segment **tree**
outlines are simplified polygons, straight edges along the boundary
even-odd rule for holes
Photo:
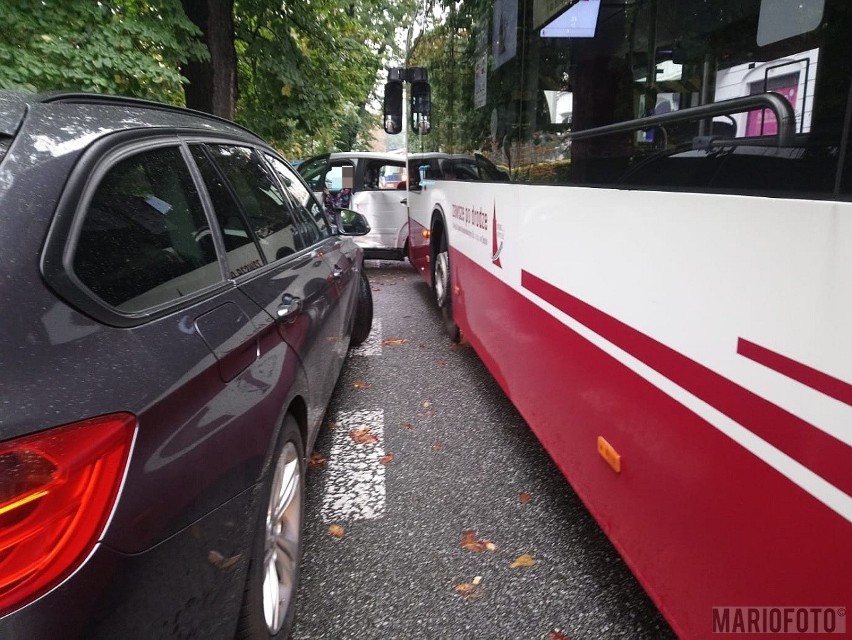
[[[200,33],[186,17],[177,0],[103,0],[99,3],[88,0],[41,0],[34,11],[35,0],[0,0],[0,24],[4,37],[0,43],[0,88],[21,88],[39,91],[63,89],[113,93],[181,103],[183,78],[179,72],[179,65],[192,58],[204,57],[205,52],[195,39]]]
[[[376,119],[369,107],[376,101],[375,87],[381,70],[401,60],[402,50],[397,33],[412,21],[418,6],[416,0],[265,0],[0,0],[0,26],[8,35],[0,45],[0,87],[22,87],[38,90],[71,89],[145,97],[185,105],[236,120],[269,139],[292,157],[334,150],[347,150],[365,147]]]
[[[186,101],[188,107],[230,119],[234,118],[236,99],[237,75],[237,59],[234,40],[234,0],[182,0],[182,5],[187,17],[191,20],[201,33],[209,55],[202,59],[189,59],[181,67],[181,71],[188,81],[184,88]]]
[[[366,108],[375,97],[377,74],[401,48],[395,36],[398,29],[412,19],[417,7],[416,0],[388,3],[384,0],[305,0],[284,5],[263,0],[237,0],[235,24],[239,62],[239,96],[237,106],[237,119],[277,143],[293,157],[333,150],[350,150],[364,145],[376,119]]]

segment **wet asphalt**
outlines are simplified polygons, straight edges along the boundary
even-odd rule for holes
[[[330,476],[327,462],[308,469],[307,508],[301,582],[292,639],[421,639],[590,640],[615,638],[664,640],[676,636],[470,346],[454,348],[446,336],[426,284],[407,262],[367,262],[377,319],[381,319],[383,340],[392,340],[377,355],[348,357],[314,451],[328,458],[334,433],[328,425],[339,411],[384,410],[383,450],[394,457],[384,468],[384,514],[379,518],[326,522],[322,517],[323,496]],[[329,533],[331,523],[344,528],[340,539]],[[512,566],[522,555],[532,559],[531,566]],[[461,545],[468,530],[468,548]]]

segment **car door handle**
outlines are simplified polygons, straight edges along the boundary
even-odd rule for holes
[[[343,269],[335,265],[333,269],[332,274],[333,278],[337,280],[341,279],[343,273]]]
[[[283,294],[282,301],[277,310],[277,315],[278,319],[290,322],[294,320],[297,315],[302,311],[302,301],[300,298],[287,294]]]
[[[407,205],[408,201],[407,198],[402,198],[400,201],[401,204]]]

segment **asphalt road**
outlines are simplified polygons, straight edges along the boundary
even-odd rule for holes
[[[305,543],[293,639],[525,639],[574,640],[619,638],[663,640],[676,637],[627,567],[471,348],[453,347],[445,335],[427,286],[408,263],[367,262],[376,309],[372,337],[361,349],[350,353],[315,450],[322,458],[308,471]]]

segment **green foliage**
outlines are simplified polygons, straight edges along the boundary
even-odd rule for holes
[[[207,50],[197,41],[198,31],[186,17],[178,0],[101,0],[0,0],[0,29],[5,34],[0,46],[0,88],[24,88],[41,91],[63,89],[112,93],[182,103],[182,79],[178,65],[191,57],[202,58]]]
[[[386,0],[303,0],[282,5],[264,0],[237,0],[235,15],[239,68],[237,119],[274,142],[290,157],[300,157],[336,150],[347,150],[363,147],[370,129],[376,125],[376,119],[366,108],[376,84],[377,74],[397,48],[395,35],[399,24],[407,24],[416,8],[415,0],[406,0],[389,7]]]
[[[236,119],[267,138],[292,157],[366,147],[370,130],[377,126],[377,118],[368,107],[377,101],[376,86],[381,69],[400,64],[402,54],[398,34],[411,23],[418,6],[418,0],[236,0],[234,8],[235,47],[237,54],[237,90]],[[25,88],[38,91],[75,90],[130,95],[180,104],[184,103],[181,64],[193,59],[210,59],[202,35],[185,14],[180,0],[0,0],[0,28],[5,33],[0,45],[0,88]]]
[[[432,88],[432,131],[428,136],[409,138],[412,148],[453,152],[469,152],[488,148],[493,143],[490,139],[490,107],[473,108],[474,74],[477,58],[484,53],[476,51],[477,29],[489,26],[490,4],[482,0],[445,0],[441,3],[443,20],[424,31],[415,42],[410,53],[409,66],[423,66],[427,68]]]

